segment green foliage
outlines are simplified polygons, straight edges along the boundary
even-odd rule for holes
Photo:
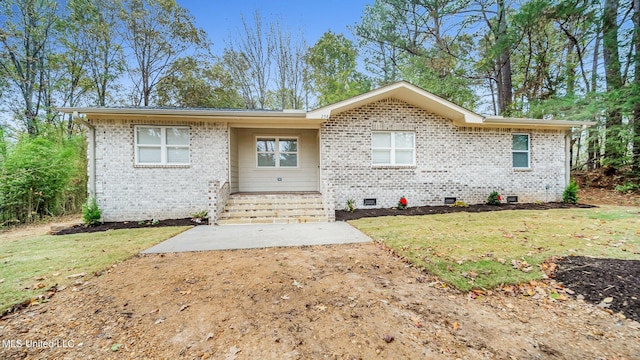
[[[356,209],[355,200],[353,199],[349,199],[346,201],[346,205],[344,209],[344,210],[351,213],[355,211]]]
[[[399,200],[398,205],[398,209],[403,210],[407,208],[408,204],[408,202],[405,196],[402,196]]]
[[[208,211],[206,210],[202,210],[191,214],[191,220],[197,223],[200,223],[207,219],[208,215]]]
[[[563,203],[577,204],[578,200],[577,194],[578,188],[578,186],[576,182],[572,180],[568,186],[565,189],[563,193]]]
[[[488,197],[487,202],[488,205],[500,205],[501,201],[501,197],[497,191],[492,191]]]
[[[615,187],[615,191],[622,193],[626,193],[635,191],[640,190],[640,184],[635,183],[631,182],[626,182],[626,183],[622,185],[618,185]]]
[[[99,208],[95,198],[92,198],[88,203],[84,204],[82,209],[83,213],[82,221],[84,225],[88,227],[100,224],[101,222],[102,211]]]
[[[467,208],[469,207],[469,204],[461,200],[458,200],[454,202],[456,203],[451,204],[450,207],[454,207]]]
[[[234,81],[229,72],[224,70],[222,63],[211,63],[206,59],[189,56],[177,60],[172,64],[166,74],[159,82],[156,89],[157,95],[157,102],[159,106],[172,106],[196,108],[223,108],[227,109],[242,108],[244,104]]]
[[[328,30],[307,52],[306,61],[311,69],[310,76],[318,97],[318,106],[325,106],[365,92],[370,89],[370,83],[367,78],[356,70],[356,58],[358,54],[354,44],[342,34],[335,34]]]
[[[31,222],[43,216],[57,215],[78,210],[80,205],[84,202],[86,190],[86,183],[84,151],[84,140],[78,136],[67,138],[54,131],[33,137],[25,135],[20,137],[17,143],[8,149],[0,173],[0,225],[4,222],[10,220],[17,220],[21,222]]]

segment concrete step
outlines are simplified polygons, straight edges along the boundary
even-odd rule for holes
[[[218,225],[231,225],[254,224],[282,224],[305,223],[318,223],[327,222],[326,216],[324,217],[307,217],[285,218],[260,217],[258,218],[240,218],[226,219],[222,218],[218,220]]]
[[[218,224],[268,224],[273,223],[278,224],[295,223],[318,222],[326,222],[327,218],[322,201],[322,196],[318,193],[278,193],[274,194],[232,194],[226,203],[225,208],[218,220]]]

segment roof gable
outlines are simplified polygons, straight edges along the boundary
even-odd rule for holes
[[[483,121],[483,117],[473,112],[439,97],[427,91],[405,81],[401,81],[324,107],[308,112],[307,119],[327,119],[333,115],[388,98],[395,98],[410,104],[454,121],[457,125],[474,124],[481,124]]]

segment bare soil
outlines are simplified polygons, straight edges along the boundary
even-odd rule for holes
[[[569,204],[557,202],[551,202],[547,203],[512,203],[508,204],[504,203],[499,205],[478,204],[470,205],[467,207],[458,207],[445,205],[439,206],[429,206],[409,207],[405,209],[391,208],[365,209],[357,209],[353,212],[341,210],[336,210],[336,220],[341,221],[353,220],[366,217],[393,216],[410,216],[423,215],[442,214],[462,212],[482,212],[512,210],[543,210],[567,208],[593,208],[595,205],[583,204]]]
[[[176,226],[186,226],[205,225],[209,223],[207,219],[201,221],[189,218],[185,218],[183,219],[151,220],[142,221],[138,222],[134,221],[114,222],[105,222],[101,224],[92,226],[75,225],[61,230],[54,233],[54,235],[64,235],[80,233],[102,232],[102,231],[122,229],[144,228],[149,227]]]
[[[586,300],[601,307],[625,314],[629,318],[640,322],[640,260],[598,259],[575,256],[563,259],[557,262],[557,269],[554,275],[557,281],[561,282],[567,287],[576,292],[576,296],[580,296]]]
[[[640,323],[631,319],[632,297],[638,298],[638,261],[631,264],[585,258],[556,259],[549,273],[557,278],[485,291],[459,293],[429,274],[402,261],[381,244],[363,244],[136,256],[95,276],[78,279],[75,286],[59,290],[45,303],[31,306],[0,319],[1,359],[256,359],[369,359],[373,358],[498,359],[640,359]],[[597,300],[592,300],[589,290],[578,282],[600,285]],[[621,285],[636,284],[635,290],[620,290]],[[615,307],[627,300],[627,309]],[[583,272],[570,275],[571,269]],[[597,270],[587,270],[593,264]]]
[[[587,303],[569,298],[563,301],[553,299],[546,294],[549,289],[562,293],[562,287],[534,283],[536,296],[509,295],[505,292],[463,294],[449,288],[424,272],[409,266],[376,243],[350,245],[191,253],[139,256],[114,267],[99,277],[87,279],[76,287],[58,292],[49,302],[10,316],[0,321],[0,339],[55,340],[74,347],[32,348],[6,346],[0,350],[0,357],[8,359],[65,358],[73,359],[174,358],[254,359],[258,358],[291,359],[331,358],[340,359],[402,358],[519,359],[559,358],[564,359],[589,358],[625,359],[640,358],[640,325]]]

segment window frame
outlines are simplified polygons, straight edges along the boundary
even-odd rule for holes
[[[371,163],[372,167],[416,167],[416,131],[399,131],[371,131]],[[412,134],[413,138],[413,148],[400,148],[396,147],[396,134]],[[391,142],[389,147],[375,147],[373,143],[373,139],[375,134],[390,134]],[[374,163],[374,154],[373,156],[375,150],[388,150],[390,153],[390,163]],[[397,163],[396,152],[398,150],[412,150],[412,161],[410,164],[402,163]]]
[[[531,169],[531,134],[527,133],[512,133],[512,147],[511,152],[512,168],[516,170],[524,170]],[[527,136],[527,150],[520,150],[514,149],[514,136]],[[516,166],[513,159],[513,155],[516,153],[523,153],[527,154],[527,167],[520,166]]]
[[[256,168],[262,170],[285,169],[298,169],[300,166],[300,143],[299,136],[275,135],[257,135],[254,139],[254,146],[255,160]],[[274,139],[275,141],[274,152],[258,151],[257,144],[259,140],[269,140]],[[273,166],[259,165],[259,160],[258,155],[261,153],[274,153],[275,165]],[[280,140],[295,140],[297,152],[280,152]],[[296,154],[296,166],[280,166],[280,154]]]
[[[191,149],[191,128],[187,126],[155,125],[134,125],[134,149],[135,165],[140,166],[190,166],[191,154],[190,147]],[[152,144],[138,144],[138,131],[141,129],[160,129],[160,145]],[[188,136],[188,145],[171,145],[167,144],[167,129],[180,129],[187,130]],[[160,149],[160,162],[140,162],[139,152],[140,148],[156,148]],[[187,149],[188,153],[188,162],[168,162],[168,150],[171,148],[178,148]]]

